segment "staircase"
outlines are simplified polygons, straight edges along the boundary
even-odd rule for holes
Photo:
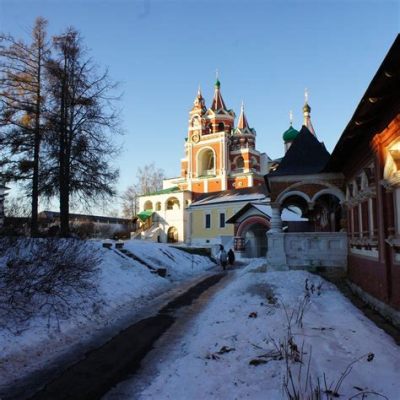
[[[134,260],[141,264],[147,268],[153,273],[157,274],[162,277],[166,277],[167,272],[166,268],[157,268],[150,265],[147,262],[128,250],[124,248],[121,249],[115,250]]]
[[[152,241],[157,242],[158,232],[159,234],[160,228],[158,224],[159,223],[153,223],[153,225],[148,229],[142,232],[141,238],[144,240],[148,240]]]

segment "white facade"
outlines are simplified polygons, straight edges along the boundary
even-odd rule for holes
[[[153,211],[151,227],[142,233],[142,238],[165,243],[168,242],[168,233],[176,229],[177,236],[176,238],[178,242],[185,242],[188,234],[187,230],[188,224],[188,213],[187,208],[190,204],[191,200],[191,193],[187,191],[182,191],[178,192],[174,192],[157,194],[145,196],[141,196],[139,199],[139,211],[151,210]]]

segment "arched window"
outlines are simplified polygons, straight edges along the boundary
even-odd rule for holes
[[[218,124],[218,131],[220,132],[224,131],[225,125],[224,127],[224,122],[223,124],[222,122]]]
[[[244,167],[244,160],[242,156],[239,156],[236,160],[236,168],[239,169],[243,169]]]
[[[191,126],[194,127],[199,127],[200,125],[200,120],[198,116],[194,116],[191,121]]]
[[[144,205],[144,210],[153,210],[153,205],[151,201],[149,200],[145,202]]]
[[[161,211],[161,202],[157,202],[155,207],[156,211]]]
[[[176,197],[172,197],[168,199],[166,203],[166,209],[169,210],[173,210],[178,209],[180,208],[180,204],[179,201]]]
[[[214,151],[211,149],[205,149],[199,154],[198,161],[198,176],[216,175],[215,174],[215,158]]]

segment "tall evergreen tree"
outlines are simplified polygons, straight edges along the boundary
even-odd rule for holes
[[[70,27],[65,33],[54,38],[54,49],[55,57],[50,60],[47,65],[48,80],[50,85],[50,101],[48,125],[49,131],[46,142],[46,165],[42,172],[42,192],[49,197],[59,196],[60,206],[60,228],[62,237],[69,235],[69,210],[72,195],[81,202],[92,202],[97,198],[103,198],[111,196],[115,193],[113,185],[118,177],[118,171],[111,166],[118,149],[113,145],[112,136],[119,131],[118,115],[113,105],[117,98],[112,95],[115,85],[110,80],[107,72],[99,74],[95,65],[86,55],[82,45],[79,33]]]
[[[46,39],[46,31],[47,21],[42,18],[37,18],[31,35],[31,42],[28,44],[9,35],[0,34],[0,150],[2,173],[5,180],[25,181],[27,189],[31,196],[31,235],[36,236],[38,232],[38,210],[39,188],[40,153],[45,128],[46,88],[46,82],[44,78],[46,61],[50,54],[49,45]]]

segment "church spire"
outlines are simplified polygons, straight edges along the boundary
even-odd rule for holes
[[[194,113],[204,114],[206,111],[205,101],[202,95],[200,85],[199,85],[196,97],[195,98],[191,112],[191,113],[195,112]]]
[[[303,114],[304,118],[303,125],[308,128],[309,131],[315,136],[316,136],[313,126],[312,126],[310,114],[311,112],[311,108],[308,103],[308,98],[309,96],[308,91],[309,90],[305,89],[305,95],[304,93],[305,99],[305,103],[303,107]]]
[[[242,100],[241,111],[240,116],[239,116],[237,128],[242,129],[249,128],[248,122],[244,112],[244,104]]]
[[[223,109],[222,110],[228,111],[223,100],[220,89],[221,85],[218,75],[218,69],[216,72],[216,81],[214,86],[215,90],[214,91],[214,95],[211,107],[211,110],[216,111]]]

